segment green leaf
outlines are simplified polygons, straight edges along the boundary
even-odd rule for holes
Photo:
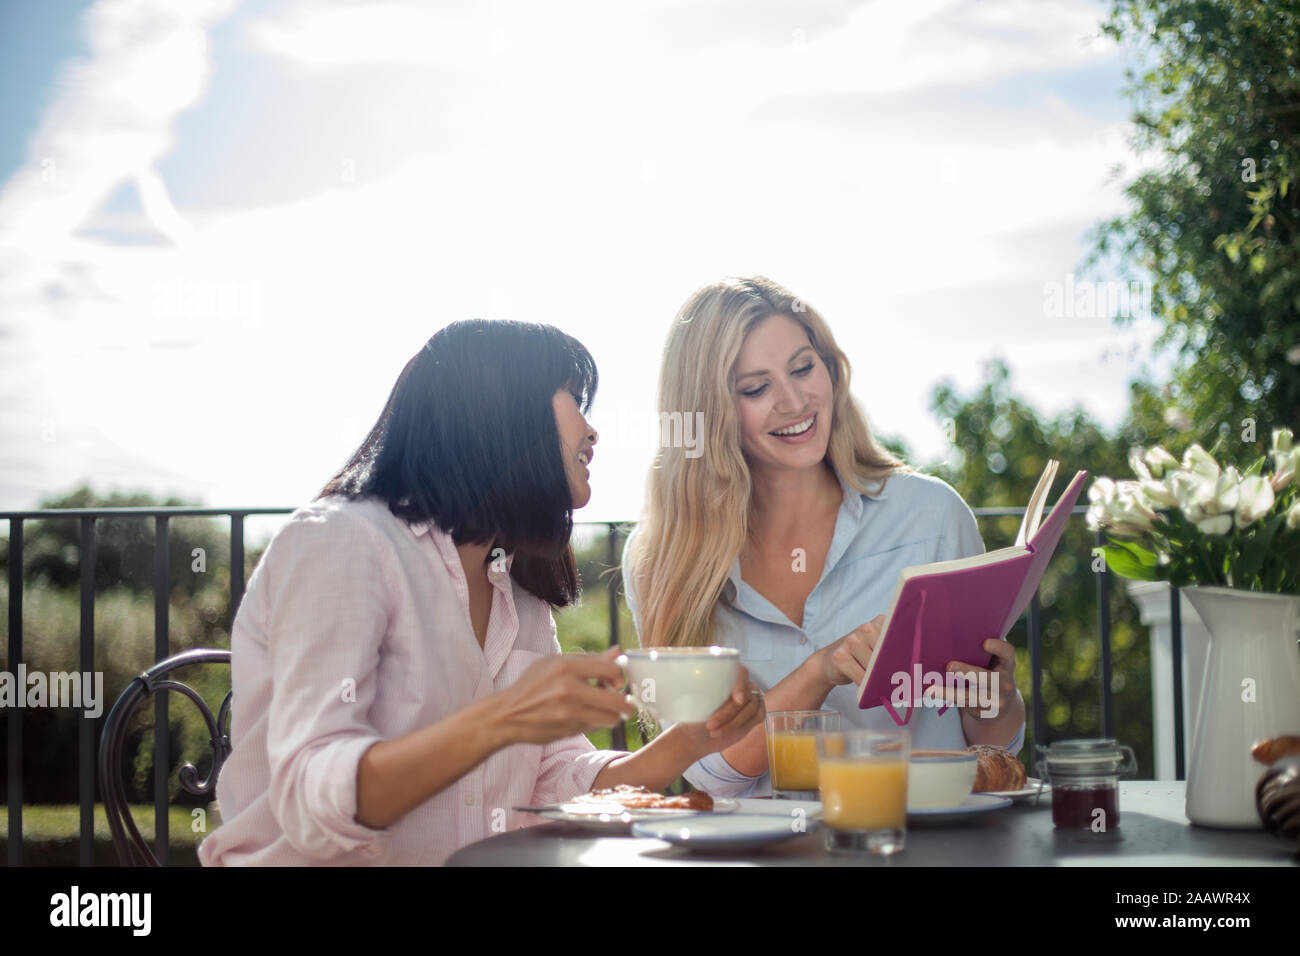
[[[1103,546],[1103,551],[1108,569],[1121,576],[1127,578],[1146,581],[1154,581],[1159,579],[1154,563],[1150,565],[1144,564],[1126,549],[1114,544]]]
[[[1122,548],[1126,551],[1142,565],[1150,567],[1156,567],[1158,563],[1157,554],[1133,541],[1121,541],[1117,540],[1112,542],[1116,546]]]

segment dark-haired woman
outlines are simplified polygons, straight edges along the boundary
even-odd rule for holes
[[[560,655],[551,609],[573,603],[579,588],[570,543],[572,512],[590,499],[587,468],[597,436],[585,420],[598,382],[594,362],[580,343],[554,328],[526,323],[471,321],[440,330],[405,367],[369,437],[313,503],[295,512],[271,543],[251,578],[233,629],[233,752],[217,784],[224,822],[199,847],[203,864],[436,864],[469,842],[533,821],[512,807],[559,801],[589,790],[627,783],[661,790],[695,761],[738,741],[762,720],[762,702],[746,673],[708,723],[676,726],[635,753],[596,751],[582,733],[619,723],[633,712],[612,656]]]

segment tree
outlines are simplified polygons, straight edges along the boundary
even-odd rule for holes
[[[120,586],[139,593],[152,593],[154,574],[155,521],[145,517],[100,518],[95,524],[95,589],[101,592]],[[229,534],[210,518],[181,518],[171,520],[169,535],[169,567],[172,592],[189,596],[218,583],[213,574],[195,572],[195,549],[201,549],[202,567],[216,571],[229,565]],[[78,587],[80,576],[80,522],[72,519],[39,519],[24,524],[24,578],[65,589]],[[41,500],[40,509],[148,507],[169,507],[190,504],[172,497],[162,501],[143,493],[97,495],[85,485],[69,493]],[[221,579],[228,588],[228,576]]]
[[[1176,356],[1176,372],[1166,388],[1141,382],[1134,390],[1132,422],[1154,440],[1185,445],[1197,440],[1207,446],[1231,434],[1253,435],[1246,443],[1266,442],[1272,428],[1300,424],[1300,201],[1295,182],[1300,168],[1300,0],[1114,0],[1103,32],[1134,49],[1150,66],[1143,72],[1128,71],[1128,92],[1134,103],[1135,148],[1159,161],[1126,189],[1131,210],[1097,228],[1092,263],[1114,257],[1152,277],[1151,313],[1165,325],[1158,342]],[[1188,433],[1175,440],[1170,430]]]

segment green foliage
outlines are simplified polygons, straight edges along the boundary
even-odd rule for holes
[[[101,518],[95,522],[95,590],[102,593],[119,587],[152,595],[155,557],[155,521],[148,517]],[[219,568],[229,567],[229,533],[211,518],[172,518],[169,535],[169,576],[171,592],[194,596],[212,585],[211,576]],[[32,520],[24,524],[24,580],[49,583],[60,588],[77,588],[80,578],[80,521],[74,518]],[[43,499],[39,509],[65,509],[181,506],[193,503],[174,498],[159,500],[145,493],[96,494],[85,485],[70,493]],[[203,548],[203,562],[208,571],[195,571],[194,549]],[[6,547],[3,566],[7,569],[8,551]]]
[[[95,670],[104,672],[102,722],[113,702],[137,674],[154,663],[153,520],[142,516],[96,520]],[[23,661],[31,671],[80,671],[79,520],[49,519],[24,523]],[[209,518],[173,518],[170,537],[169,655],[194,647],[229,647],[229,539],[226,530]],[[80,711],[49,708],[24,711],[24,801],[57,802],[75,799]],[[202,763],[210,752],[209,733],[194,706],[172,694],[169,727],[173,771],[169,784],[174,797],[179,789],[174,769],[184,759]],[[187,504],[176,499],[158,500],[146,494],[99,495],[84,487],[41,501],[40,508],[163,507]],[[151,792],[153,741],[152,706],[134,717],[126,753],[131,754],[137,792],[144,798]],[[191,676],[215,712],[230,682],[227,667],[196,668]],[[0,617],[8,620],[8,577],[0,574]],[[193,571],[192,548],[205,548],[206,570]],[[9,669],[7,640],[0,647],[0,669]],[[261,553],[250,547],[246,562],[251,569]],[[7,568],[8,546],[3,547]]]
[[[591,528],[595,535],[589,543],[575,542],[575,557],[583,585],[583,594],[580,603],[556,612],[557,636],[563,653],[598,653],[607,649],[611,639],[609,616],[609,587],[612,580],[617,595],[619,628],[618,644],[625,648],[638,646],[633,618],[622,595],[620,563],[623,543],[626,539],[626,529],[621,527],[611,553],[606,526]],[[628,750],[638,750],[648,736],[648,730],[641,726],[636,716],[624,723]],[[612,745],[612,731],[606,729],[589,733],[588,738],[598,749],[610,749]]]
[[[1134,387],[1132,420],[1162,444],[1177,444],[1169,429],[1189,432],[1182,441],[1209,444],[1253,419],[1260,434],[1300,422],[1300,226],[1300,69],[1300,1],[1291,0],[1114,0],[1104,31],[1143,59],[1149,68],[1130,72],[1128,91],[1134,103],[1135,147],[1156,163],[1126,190],[1131,210],[1097,229],[1093,262],[1114,257],[1145,272],[1153,281],[1152,310],[1165,325],[1159,342],[1177,355],[1177,373],[1163,389],[1146,382]],[[1185,420],[1164,419],[1168,409],[1179,409]]]
[[[1046,419],[1012,392],[1009,369],[999,361],[986,365],[983,384],[971,395],[960,395],[949,382],[935,386],[930,405],[938,418],[949,422],[954,445],[946,461],[923,469],[948,481],[972,507],[1024,507],[1048,459],[1061,461],[1060,475],[1067,479],[1077,470],[1087,470],[1091,476],[1126,466],[1128,435],[1110,436],[1081,409]],[[1086,529],[1081,515],[1071,519],[1040,585],[1042,701],[1049,740],[1034,741],[1032,721],[1028,722],[1022,759],[1034,770],[1032,745],[1072,737],[1100,734],[1100,652],[1093,534]],[[1117,585],[1111,595],[1112,685],[1116,736],[1136,750],[1141,776],[1153,774],[1149,641],[1133,604]],[[1007,638],[1017,648],[1016,681],[1032,714],[1032,680],[1028,648],[1027,617],[1022,617]],[[981,519],[981,532],[989,551],[1012,544],[1021,519],[1017,516]],[[1053,504],[1065,485],[1059,476],[1048,502]]]

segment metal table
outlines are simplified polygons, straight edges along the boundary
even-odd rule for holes
[[[1105,833],[1057,830],[1052,823],[1049,796],[973,817],[959,824],[921,826],[909,825],[906,850],[891,857],[851,856],[827,853],[821,830],[810,826],[809,832],[755,852],[729,856],[693,852],[656,839],[596,835],[563,823],[550,823],[494,836],[460,849],[446,863],[451,866],[629,866],[668,865],[833,866],[847,865],[914,866],[1295,866],[1300,858],[1278,839],[1260,830],[1209,829],[1191,825],[1184,816],[1185,782],[1153,781],[1120,781],[1120,825]]]

